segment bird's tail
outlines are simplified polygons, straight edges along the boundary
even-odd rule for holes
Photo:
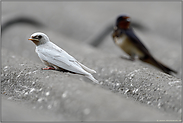
[[[89,68],[79,62],[77,63],[85,70],[90,73],[96,73],[96,71]]]
[[[98,80],[97,80],[90,74],[89,74],[85,75],[85,76],[94,82],[98,84],[99,84]]]
[[[151,56],[152,57],[147,56],[146,58],[142,58],[141,60],[150,64],[160,69],[164,72],[171,75],[172,72],[176,74],[177,74],[177,72],[171,69],[164,65],[160,62],[155,59]]]

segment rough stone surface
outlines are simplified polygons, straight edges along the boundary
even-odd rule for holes
[[[36,121],[103,121],[164,121],[168,120],[181,121],[181,90],[182,86],[181,79],[181,48],[180,44],[181,40],[181,6],[180,2],[2,2],[2,20],[3,24],[16,18],[23,17],[29,17],[43,24],[44,27],[35,26],[25,23],[17,23],[7,28],[2,34],[2,59],[1,85],[2,103],[2,117],[4,121],[30,121],[34,116]],[[97,71],[94,77],[99,80],[100,84],[94,84],[88,79],[82,76],[50,70],[46,71],[41,70],[43,65],[35,52],[35,47],[33,43],[27,40],[31,34],[38,31],[45,32],[51,40],[70,54],[83,64]],[[112,25],[114,25],[116,17],[121,13],[126,13],[130,15],[136,32],[139,37],[157,59],[180,73],[174,76],[168,75],[149,65],[137,60],[133,62],[128,60],[126,54],[114,45],[111,37]],[[96,47],[89,46],[93,41],[99,39],[103,42]],[[20,113],[15,115],[17,109]]]
[[[179,113],[171,108],[174,106],[178,109],[180,108],[178,101],[180,97],[175,98],[178,100],[175,102],[170,102],[171,98],[169,93],[165,94],[160,93],[160,90],[152,90],[152,95],[157,93],[156,97],[159,99],[150,99],[154,97],[145,91],[147,87],[143,87],[142,89],[137,90],[138,84],[131,86],[131,83],[125,84],[117,78],[113,81],[107,79],[106,76],[114,76],[114,72],[109,75],[104,74],[102,78],[100,74],[100,77],[106,82],[103,82],[99,79],[101,81],[101,85],[96,85],[89,80],[82,77],[78,75],[74,75],[69,73],[64,73],[56,71],[44,71],[39,68],[43,67],[39,64],[28,61],[22,58],[3,50],[3,64],[7,64],[3,68],[1,76],[2,88],[2,92],[3,96],[8,97],[8,100],[14,100],[18,102],[24,102],[29,105],[33,108],[31,109],[46,110],[51,113],[56,115],[50,119],[58,118],[55,120],[71,120],[90,121],[107,120],[120,121],[124,120],[147,121],[152,120],[154,121],[167,119],[168,120],[176,120],[180,119]],[[164,108],[169,109],[163,113],[163,111],[157,111],[141,104],[133,101],[124,97],[122,89],[126,88],[125,89],[124,94],[128,94],[129,97],[136,95],[138,95],[135,97],[142,101],[152,101],[151,104],[160,106],[158,108]],[[122,95],[113,93],[107,89],[112,89],[117,91],[120,90]],[[170,101],[169,105],[168,104],[164,106],[165,101]],[[175,81],[172,77],[172,80],[168,80],[173,84]],[[104,90],[103,85],[109,88]],[[157,101],[162,103],[161,105],[157,104],[156,105]],[[128,89],[128,84],[132,87]],[[99,74],[95,75],[98,79]],[[8,119],[6,114],[5,120]],[[20,120],[26,120],[25,118]],[[145,95],[149,94],[148,97]],[[141,81],[140,79],[139,85]],[[158,97],[161,96],[162,98]]]

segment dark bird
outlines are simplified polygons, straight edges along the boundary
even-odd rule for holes
[[[174,73],[178,73],[177,72],[169,68],[158,61],[153,57],[149,51],[143,44],[136,35],[130,25],[130,17],[127,15],[122,15],[118,17],[116,21],[116,24],[113,31],[112,37],[114,41],[114,43],[118,46],[125,52],[130,56],[131,60],[134,60],[136,56],[137,57],[142,61],[150,64],[158,68],[164,72],[168,74]]]

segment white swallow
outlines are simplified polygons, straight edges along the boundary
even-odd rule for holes
[[[69,72],[77,74],[83,75],[92,80],[93,82],[98,83],[98,81],[93,77],[91,73],[96,73],[96,71],[89,68],[85,66],[79,62],[73,57],[70,55],[65,51],[50,41],[47,35],[43,33],[39,32],[35,33],[34,32],[28,40],[31,40],[36,45],[36,49],[35,50],[41,60],[44,64],[48,66],[47,68],[43,68],[43,70],[48,70],[50,69],[55,70],[60,70]]]

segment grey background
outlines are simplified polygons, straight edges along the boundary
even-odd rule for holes
[[[2,104],[2,117],[4,121],[32,121],[32,116],[37,121],[66,121],[70,120],[81,121],[107,121],[111,120],[116,121],[147,121],[168,120],[180,120],[181,110],[181,88],[182,86],[180,78],[181,72],[181,2],[93,2],[33,2],[14,2],[2,2],[2,25],[11,20],[23,17],[29,18],[39,22],[44,25],[41,27],[23,23],[17,23],[2,31],[2,72],[1,76]],[[89,80],[81,76],[68,73],[61,73],[57,71],[42,71],[41,68],[44,67],[34,50],[35,50],[34,44],[28,40],[31,34],[39,31],[44,32],[49,36],[50,40],[62,48],[82,63],[98,72],[93,76],[100,81],[100,85],[96,85]],[[135,28],[135,32],[150,51],[157,59],[173,69],[179,72],[178,75],[170,76],[149,65],[137,60],[133,62],[120,57],[129,57],[114,44],[111,37],[112,30],[108,30],[109,34],[103,35],[102,33],[106,31],[107,27],[112,27],[115,23],[117,16],[124,13],[130,15]],[[102,42],[98,47],[94,47],[89,44],[102,35]],[[21,111],[13,117],[17,109]],[[25,114],[28,110],[30,114]],[[35,116],[36,113],[41,114]]]

